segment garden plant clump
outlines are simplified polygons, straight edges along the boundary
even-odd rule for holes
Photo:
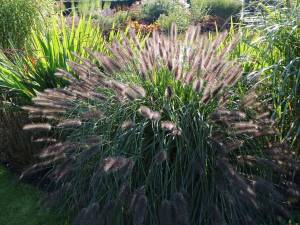
[[[58,141],[43,150],[40,155],[41,161],[24,172],[24,177],[41,170],[52,167],[49,177],[57,186],[58,190],[50,195],[51,200],[63,200],[64,207],[79,213],[73,224],[97,224],[100,220],[107,224],[215,224],[222,223],[237,224],[262,223],[275,224],[290,216],[285,202],[296,195],[291,192],[285,192],[296,187],[292,180],[293,170],[298,163],[293,159],[294,153],[283,144],[272,142],[272,136],[278,133],[263,104],[259,103],[256,95],[253,91],[242,97],[238,95],[235,87],[241,76],[242,67],[235,62],[226,60],[226,56],[235,46],[236,41],[226,44],[226,33],[220,34],[213,40],[204,35],[195,27],[190,27],[183,40],[178,39],[175,25],[173,25],[170,38],[156,32],[145,43],[141,43],[132,31],[131,38],[125,39],[121,43],[115,42],[110,46],[111,57],[95,52],[91,53],[92,58],[97,60],[101,69],[89,60],[84,60],[82,64],[71,64],[79,79],[62,70],[58,71],[56,75],[68,79],[71,84],[66,88],[47,90],[34,98],[34,106],[24,107],[33,115],[37,115],[42,118],[48,118],[47,122],[27,124],[23,129],[35,131],[52,131]],[[274,176],[280,178],[272,180]]]

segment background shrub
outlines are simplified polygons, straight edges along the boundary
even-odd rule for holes
[[[137,17],[141,22],[152,23],[156,22],[160,27],[162,31],[169,31],[173,22],[178,26],[178,31],[182,31],[186,30],[189,25],[191,21],[191,15],[188,9],[184,8],[182,5],[175,1],[171,0],[152,0],[143,2],[141,8]]]
[[[201,9],[203,8],[207,10],[209,15],[218,16],[224,19],[228,19],[229,17],[239,13],[242,7],[242,5],[241,1],[237,0],[196,0],[192,5],[194,4],[196,7]]]
[[[147,1],[144,1],[142,4],[139,14],[139,19],[142,20],[147,23],[154,23],[162,14],[167,15],[171,12],[173,11],[174,7],[176,4],[174,1],[170,0],[151,0]]]
[[[185,31],[187,29],[191,22],[191,16],[188,10],[181,7],[182,6],[176,5],[178,6],[174,6],[174,8],[166,14],[161,14],[157,21],[157,22],[160,27],[161,30],[164,31],[170,31],[171,27],[171,26],[174,22],[177,26],[179,32]]]
[[[206,5],[204,4],[203,0],[191,0],[190,3],[191,18],[193,23],[197,23],[201,21],[204,16],[207,15],[208,11],[208,9]]]
[[[17,48],[23,48],[25,41],[29,36],[32,28],[36,25],[40,24],[42,20],[42,14],[49,6],[47,0],[38,1],[36,0],[1,0],[0,9],[0,47],[5,48],[10,48],[11,44]]]
[[[26,102],[30,101],[37,91],[41,91],[48,88],[53,88],[66,85],[66,82],[54,76],[58,68],[69,70],[69,66],[67,65],[67,61],[72,59],[76,61],[81,61],[73,54],[84,57],[88,56],[87,49],[105,52],[105,40],[99,28],[94,26],[91,19],[79,18],[74,17],[70,24],[67,24],[64,18],[59,16],[54,16],[47,27],[42,30],[34,30],[28,40],[28,44],[25,51],[17,52],[8,58],[4,52],[0,52],[0,85],[2,89],[6,94],[6,98],[22,105]]]
[[[299,112],[300,106],[299,98],[300,82],[299,76],[300,56],[300,36],[299,17],[300,9],[297,4],[293,7],[288,9],[280,7],[273,8],[264,7],[262,12],[257,11],[256,15],[252,17],[254,23],[248,23],[247,27],[243,31],[243,40],[236,52],[237,56],[243,60],[245,71],[250,72],[257,71],[249,76],[251,80],[258,82],[265,100],[270,102],[274,107],[274,111],[273,116],[280,129],[280,141],[288,141],[293,144],[290,148],[299,148],[300,122]]]
[[[95,23],[100,27],[101,31],[107,34],[112,30],[115,29],[115,30],[119,29],[123,29],[124,30],[128,25],[128,24],[132,17],[132,13],[128,11],[120,11],[122,10],[115,12],[111,11],[110,13],[105,13],[102,11],[97,11],[91,15],[94,20]]]
[[[23,126],[29,122],[28,114],[24,111],[17,107],[10,105],[3,104],[1,100],[0,105],[0,144],[1,142],[0,151],[0,163],[6,163],[9,167],[18,172],[21,172],[33,163],[37,162],[36,154],[42,149],[43,145],[40,143],[35,143],[31,141],[30,133],[23,131]]]

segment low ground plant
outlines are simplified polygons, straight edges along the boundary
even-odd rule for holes
[[[25,107],[31,114],[48,120],[42,123],[30,123],[23,128],[28,131],[35,131],[38,136],[51,131],[57,142],[43,150],[40,154],[41,161],[23,173],[23,178],[50,167],[49,177],[57,188],[51,195],[52,202],[77,213],[74,224],[83,225],[100,224],[203,224],[277,224],[290,216],[285,203],[298,197],[295,191],[288,192],[284,190],[297,190],[297,186],[292,182],[292,177],[298,164],[292,152],[286,150],[288,146],[272,141],[277,132],[265,106],[257,101],[257,97],[253,90],[243,96],[239,95],[237,85],[243,72],[239,64],[225,58],[235,45],[236,41],[226,44],[226,34],[221,34],[213,40],[204,35],[195,27],[190,27],[183,39],[178,39],[175,24],[169,37],[154,32],[152,37],[143,44],[132,31],[131,37],[120,42],[114,42],[109,46],[110,56],[97,52],[92,53],[92,58],[97,60],[97,64],[85,59],[82,64],[70,63],[79,79],[75,79],[67,71],[59,70],[56,75],[69,80],[70,84],[67,88],[51,89],[39,94],[34,100],[34,105]]]

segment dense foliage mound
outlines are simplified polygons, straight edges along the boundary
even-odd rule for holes
[[[178,38],[175,26],[173,25],[170,38],[154,32],[153,37],[143,42],[139,41],[133,32],[130,37],[114,43],[109,46],[111,58],[95,51],[91,52],[92,60],[96,59],[98,63],[94,65],[91,60],[81,59],[81,63],[70,62],[69,65],[77,75],[79,79],[63,70],[57,71],[57,76],[64,77],[69,80],[70,86],[63,88],[46,90],[34,98],[34,105],[26,107],[34,121],[42,119],[47,122],[27,124],[24,129],[34,132],[34,139],[52,143],[40,153],[41,162],[26,170],[22,176],[27,176],[38,171],[48,169],[48,176],[58,188],[50,195],[50,200],[79,213],[74,222],[81,225],[104,224],[181,224],[277,224],[282,218],[290,216],[287,210],[288,200],[298,198],[298,187],[292,181],[297,163],[292,152],[283,144],[273,143],[270,136],[278,132],[269,118],[268,109],[256,101],[257,95],[252,91],[242,98],[238,95],[235,86],[241,76],[240,64],[226,60],[226,55],[235,45],[236,41],[226,44],[226,34],[221,34],[213,40],[204,35],[195,27],[190,27],[183,40]]]

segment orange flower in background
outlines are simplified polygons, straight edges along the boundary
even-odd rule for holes
[[[137,32],[148,33],[152,33],[154,31],[158,31],[160,30],[160,26],[157,24],[156,23],[147,25],[148,24],[142,24],[137,21],[130,21],[129,24],[129,26]]]
[[[33,57],[29,57],[29,59],[32,65],[35,66],[37,63],[37,59]]]
[[[28,56],[28,59],[27,59],[34,68],[36,65],[38,60],[34,57],[30,56]],[[26,64],[25,63],[24,68],[25,73],[28,73],[29,71],[29,66],[30,65]]]

